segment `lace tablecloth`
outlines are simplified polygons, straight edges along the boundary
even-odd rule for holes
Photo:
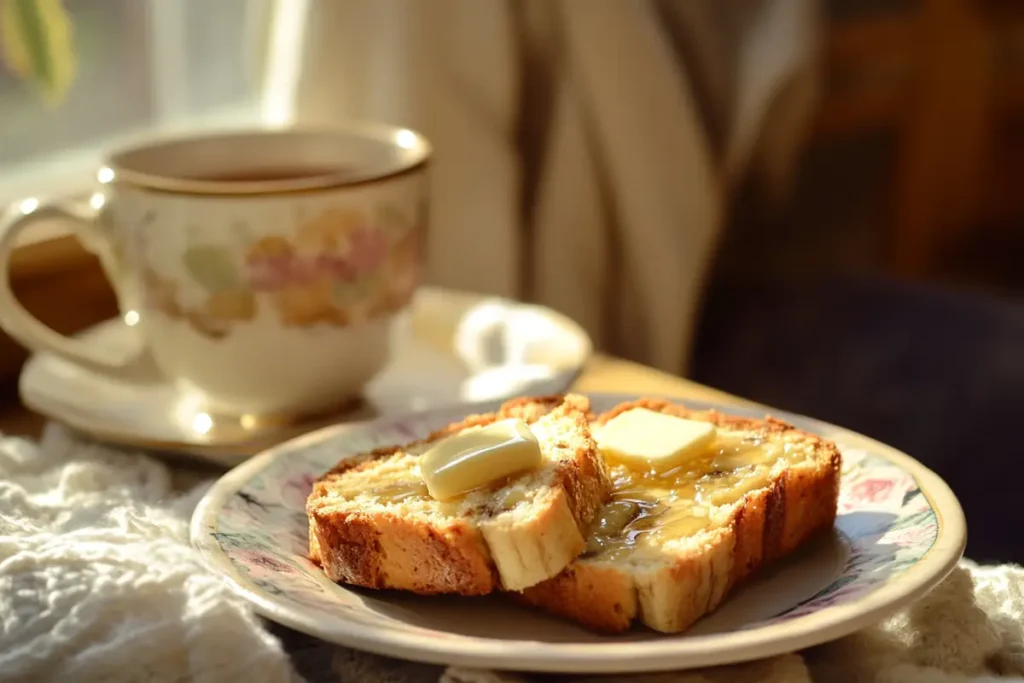
[[[181,468],[148,456],[80,441],[52,424],[39,444],[11,437],[0,441],[0,681],[129,681],[170,682],[189,681],[414,683],[441,680],[450,683],[499,683],[533,680],[526,676],[435,667],[374,656],[334,646],[262,621],[216,577],[208,573],[188,543],[188,523],[192,509],[217,472]],[[928,597],[877,627],[811,650],[748,664],[689,672],[624,677],[628,680],[673,682],[824,681],[831,683],[918,681],[949,683],[965,681],[1024,680],[1024,570],[1015,566],[982,567],[966,561]]]

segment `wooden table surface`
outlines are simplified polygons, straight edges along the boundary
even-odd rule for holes
[[[738,403],[748,405],[756,404],[719,390],[676,376],[670,375],[642,365],[601,354],[596,354],[573,386],[573,390],[584,392],[620,392],[638,394],[659,394],[675,396],[683,399]]]
[[[622,392],[640,394],[660,394],[677,396],[683,399],[715,401],[727,401],[749,403],[734,396],[688,380],[666,374],[641,365],[596,353],[572,388],[579,392]],[[17,400],[16,391],[8,387],[4,401],[0,398],[0,430],[5,434],[32,437],[39,435],[45,422],[45,418],[24,408]]]

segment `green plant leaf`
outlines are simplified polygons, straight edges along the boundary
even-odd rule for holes
[[[76,60],[72,40],[71,22],[61,0],[0,0],[0,56],[16,75],[34,82],[40,89],[46,101],[52,105],[61,102],[69,89],[76,71]]]
[[[218,246],[195,246],[186,250],[182,257],[185,268],[189,274],[198,284],[209,292],[219,292],[227,290],[237,290],[242,288],[242,279],[229,250]]]

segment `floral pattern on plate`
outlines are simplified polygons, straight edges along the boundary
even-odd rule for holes
[[[418,439],[441,425],[463,418],[466,409],[449,409],[384,421],[369,429],[345,429],[313,434],[298,440],[252,476],[217,511],[210,532],[237,574],[247,577],[261,591],[286,600],[308,612],[338,617],[339,613],[360,606],[359,594],[333,585],[306,557],[308,528],[303,505],[316,477],[343,457],[380,446]],[[912,474],[883,456],[863,450],[845,447],[838,441],[844,457],[837,528],[850,550],[843,572],[828,586],[809,599],[772,618],[748,624],[746,630],[787,621],[859,599],[895,579],[919,562],[930,551],[939,533],[939,517]],[[593,396],[595,409],[602,410],[628,397]],[[431,631],[432,637],[445,637],[443,632]],[[824,425],[812,422],[804,428]]]
[[[854,601],[901,574],[914,565],[931,549],[938,536],[938,518],[914,477],[888,460],[861,450],[842,449],[844,462],[836,526],[849,545],[850,553],[842,574],[816,595],[773,619],[752,624],[747,629],[794,619],[840,603]]]

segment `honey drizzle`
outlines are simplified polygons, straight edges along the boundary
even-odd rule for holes
[[[712,521],[710,508],[735,503],[750,491],[764,485],[775,462],[782,458],[788,463],[807,458],[807,450],[788,443],[765,441],[752,437],[720,436],[707,452],[683,465],[664,472],[632,470],[622,465],[612,466],[613,498],[598,514],[591,527],[584,556],[600,555],[601,559],[620,559],[637,547],[659,547],[665,540],[689,536],[709,526]],[[631,516],[622,511],[628,508],[634,510]]]

